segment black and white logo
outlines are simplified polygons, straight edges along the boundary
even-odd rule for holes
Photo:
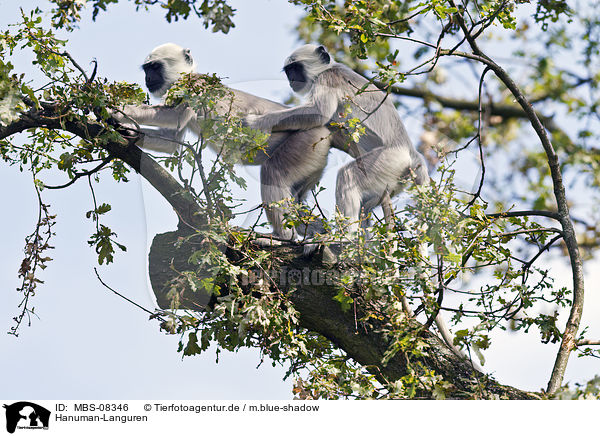
[[[16,429],[48,429],[50,416],[50,411],[34,403],[22,401],[23,402],[17,402],[10,405],[2,405],[6,410],[6,428],[9,433],[14,433]]]

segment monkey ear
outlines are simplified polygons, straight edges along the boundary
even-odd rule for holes
[[[184,56],[184,58],[187,64],[191,65],[193,64],[193,59],[191,55],[191,50],[189,49],[185,49],[183,50]]]
[[[323,45],[320,45],[316,50],[317,53],[321,61],[325,64],[329,64],[331,58],[329,54]]]

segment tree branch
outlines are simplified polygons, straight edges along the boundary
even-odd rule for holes
[[[107,158],[103,159],[101,163],[92,169],[87,171],[79,172],[75,172],[73,177],[70,181],[63,184],[54,186],[50,185],[44,185],[44,189],[63,189],[70,186],[75,183],[78,179],[82,177],[89,176],[98,172],[111,161],[112,161],[113,157],[109,155]]]
[[[501,218],[514,217],[537,216],[541,216],[551,218],[559,221],[559,215],[555,212],[551,211],[535,210],[531,210],[529,211],[508,211],[499,213],[487,214],[486,213],[486,217],[491,218]]]
[[[546,154],[551,174],[554,192],[557,204],[557,214],[562,227],[564,241],[566,245],[570,260],[573,278],[573,302],[547,390],[551,394],[555,393],[561,386],[570,353],[576,346],[576,337],[582,315],[584,298],[584,287],[583,266],[573,224],[570,217],[569,209],[564,185],[557,155],[544,127],[532,105],[506,71],[493,61],[481,51],[466,27],[462,16],[459,12],[455,16],[471,47],[473,54],[459,53],[446,53],[474,59],[488,66],[511,92],[525,113],[538,137]],[[454,1],[449,1],[454,7]]]
[[[103,142],[99,145],[106,150],[114,157],[122,160],[139,173],[164,197],[178,214],[180,222],[198,225],[203,222],[201,210],[184,189],[168,172],[148,155],[135,145],[139,137],[131,137],[128,129],[116,128],[122,136],[122,142]],[[21,115],[20,119],[6,126],[0,126],[0,139],[34,128],[44,128],[67,131],[91,142],[107,130],[101,123],[89,120],[85,122],[78,120],[64,120],[53,105],[45,105],[44,109],[39,110],[33,109]]]
[[[429,331],[424,330],[421,336],[428,348],[422,358],[408,357],[400,351],[384,367],[381,363],[388,348],[389,340],[386,336],[385,329],[376,324],[361,323],[356,329],[356,320],[361,319],[364,314],[358,305],[356,316],[353,311],[343,311],[340,304],[334,299],[337,291],[333,285],[311,283],[311,280],[302,280],[290,287],[285,286],[286,277],[295,272],[335,269],[341,265],[327,265],[322,256],[304,257],[302,247],[297,245],[283,245],[270,248],[270,258],[275,262],[271,271],[279,271],[280,277],[273,277],[279,292],[288,292],[287,296],[300,314],[300,326],[309,330],[321,334],[343,350],[352,358],[369,369],[372,373],[389,381],[396,380],[409,373],[409,366],[419,362],[426,368],[432,370],[454,385],[453,398],[479,398],[482,387],[490,394],[509,399],[530,399],[539,398],[535,394],[499,384],[491,378],[481,373],[475,373],[470,362],[455,355],[443,341]],[[149,253],[149,268],[151,284],[160,307],[164,309],[170,308],[170,283],[179,276],[177,271],[189,270],[188,258],[198,248],[200,241],[193,238],[186,238],[186,243],[175,245],[186,232],[179,230],[155,236]],[[200,290],[192,291],[187,287],[179,296],[180,307],[198,311],[205,309],[211,297]],[[243,257],[243,253],[229,249],[226,256],[233,262]],[[411,319],[410,325],[416,332],[423,325]],[[225,295],[228,289],[224,288],[220,291]]]
[[[577,346],[592,346],[600,345],[600,340],[580,340],[582,341],[577,341]]]

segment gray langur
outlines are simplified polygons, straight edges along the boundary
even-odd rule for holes
[[[348,231],[353,232],[359,229],[361,213],[367,214],[378,205],[382,205],[387,216],[392,210],[385,210],[390,198],[399,193],[407,181],[411,180],[417,184],[426,183],[429,179],[425,159],[413,146],[394,104],[385,94],[366,79],[343,64],[333,61],[323,46],[307,44],[294,51],[285,61],[284,70],[293,91],[306,96],[306,103],[292,108],[282,108],[272,112],[246,116],[244,123],[253,128],[275,133],[286,130],[309,129],[327,125],[332,122],[343,122],[349,106],[351,117],[357,117],[367,131],[348,152],[356,159],[339,170],[336,183],[336,204],[339,212],[350,220]],[[459,357],[466,358],[453,344],[453,338],[440,314],[434,319],[440,334],[450,349]],[[425,244],[421,248],[423,256],[427,256]],[[407,313],[412,313],[405,299]]]
[[[366,128],[366,132],[349,152],[356,159],[338,171],[336,186],[336,204],[340,213],[350,219],[349,232],[358,230],[361,213],[367,214],[388,196],[392,197],[400,192],[404,184],[412,178],[417,185],[429,181],[425,159],[413,146],[397,111],[391,100],[383,92],[345,65],[334,61],[324,47],[308,44],[294,51],[285,61],[284,68],[292,90],[306,97],[306,102],[298,107],[280,109],[266,113],[247,116],[243,121],[250,127],[274,133],[287,130],[311,129],[327,125],[332,122],[343,122],[348,103],[351,110],[350,117],[357,117]]]
[[[328,153],[334,136],[326,127],[317,126],[311,129],[280,131],[272,134],[264,151],[259,151],[252,161],[243,160],[242,164],[261,165],[261,194],[263,203],[267,205],[290,198],[300,203],[320,179],[327,162]],[[143,128],[144,138],[139,145],[146,149],[162,152],[172,153],[177,150],[184,133],[188,130],[196,135],[200,135],[200,126],[197,112],[184,105],[173,106],[159,105],[126,105],[121,114],[115,114],[116,119],[132,128],[132,124],[159,127],[159,131]],[[181,75],[195,72],[195,64],[189,50],[172,43],[157,46],[148,56],[142,66],[145,73],[145,81],[149,91],[156,97],[161,98]],[[234,89],[230,89],[233,95],[233,101],[219,101],[216,110],[218,116],[231,112],[235,115],[261,114],[276,111],[287,107],[281,104]],[[268,219],[273,228],[273,236],[277,239],[293,239],[296,235],[295,230],[283,227],[284,211],[281,207],[267,207],[266,211]],[[218,152],[221,145],[210,143],[210,147]],[[314,226],[306,229],[307,233],[313,231]]]

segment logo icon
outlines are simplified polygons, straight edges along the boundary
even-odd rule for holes
[[[24,402],[17,402],[10,405],[2,405],[6,410],[6,428],[9,433],[14,433],[16,428],[23,429],[48,429],[50,416],[50,411],[34,403],[22,401]]]

